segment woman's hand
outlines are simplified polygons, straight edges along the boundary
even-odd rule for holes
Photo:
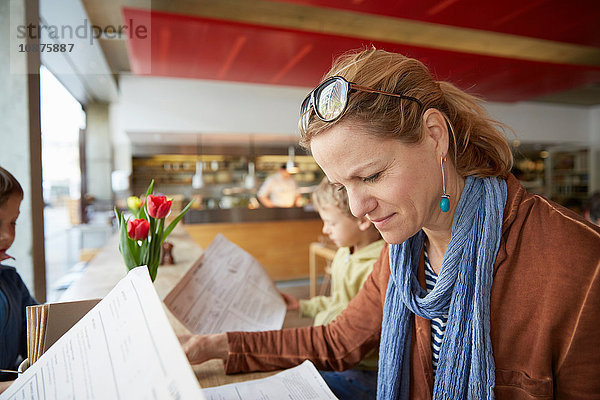
[[[299,310],[299,300],[294,296],[286,294],[280,292],[280,293],[286,304],[286,309],[289,310]]]
[[[183,349],[191,365],[202,363],[211,359],[219,358],[224,360],[227,359],[229,350],[228,347],[227,336],[224,332],[220,334],[200,335],[193,335],[189,334],[185,335],[179,335],[178,338]]]

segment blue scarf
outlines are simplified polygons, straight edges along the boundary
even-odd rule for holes
[[[417,271],[425,237],[422,230],[401,244],[390,245],[389,252],[391,273],[387,290],[383,314],[379,362],[377,399],[409,399],[411,333],[414,313],[428,320],[448,313],[448,321],[440,351],[440,355],[434,383],[433,399],[494,399],[495,369],[490,336],[490,296],[493,277],[493,268],[500,243],[503,213],[506,202],[506,182],[497,178],[482,178],[467,177],[453,220],[451,240],[445,253],[437,283],[429,294],[421,287],[417,279]]]

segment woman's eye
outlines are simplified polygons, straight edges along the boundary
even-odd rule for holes
[[[363,178],[363,182],[367,183],[371,183],[376,181],[380,176],[381,174],[381,172],[379,172],[365,178]]]
[[[345,190],[345,187],[341,185],[337,186],[336,190],[338,191],[342,191]]]

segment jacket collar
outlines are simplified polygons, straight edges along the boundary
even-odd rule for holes
[[[506,180],[507,186],[507,199],[503,215],[502,234],[506,233],[516,218],[518,213],[518,209],[522,202],[524,197],[527,193],[519,181],[513,174],[510,174]]]
[[[516,177],[510,173],[506,180],[507,188],[507,198],[505,207],[503,213],[502,236],[496,258],[494,269],[494,276],[498,272],[498,268],[503,265],[503,261],[507,258],[508,254],[506,246],[506,237],[512,225],[515,221],[518,215],[518,211],[527,193]]]

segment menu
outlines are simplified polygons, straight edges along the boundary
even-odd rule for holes
[[[307,360],[298,366],[285,370],[275,375],[266,378],[238,383],[203,389],[204,394],[208,400],[278,400],[282,399],[295,400],[333,400],[337,399],[319,373],[312,362]]]
[[[219,234],[181,280],[165,298],[164,302],[168,309],[194,334],[220,333],[230,331],[257,331],[281,329],[285,317],[286,305],[271,279],[258,261],[245,251]]]
[[[0,400],[108,399],[204,399],[195,376],[165,314],[158,296],[150,280],[147,268],[143,266],[134,269],[115,286],[113,290],[55,343],[0,396]]]

